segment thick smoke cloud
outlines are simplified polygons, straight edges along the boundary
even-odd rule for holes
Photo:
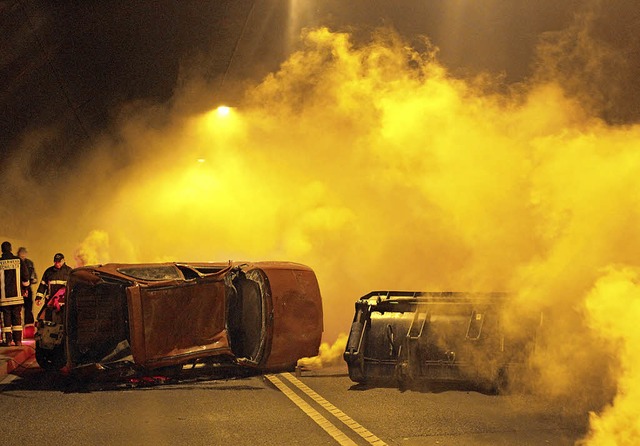
[[[507,95],[485,77],[466,81],[452,78],[429,50],[418,54],[391,32],[379,32],[368,45],[355,46],[346,35],[318,28],[305,36],[306,49],[292,55],[279,71],[262,80],[228,116],[215,111],[191,115],[153,110],[128,114],[119,139],[134,153],[134,162],[110,179],[116,186],[94,206],[93,222],[109,235],[110,249],[123,261],[254,259],[287,259],[309,264],[317,272],[325,300],[326,336],[329,341],[348,328],[355,298],[374,288],[442,290],[507,290],[514,293],[518,309],[545,310],[545,324],[533,362],[539,373],[532,387],[576,411],[593,410],[594,437],[624,435],[624,427],[609,421],[616,418],[616,404],[597,415],[622,383],[634,382],[624,351],[624,330],[612,331],[612,312],[603,319],[597,310],[599,299],[634,299],[634,294],[611,294],[600,284],[613,272],[638,264],[638,196],[632,192],[640,167],[637,126],[611,127],[561,84],[549,81],[527,85]],[[624,392],[613,401],[633,405],[633,392]]]
[[[318,27],[304,34],[304,47],[257,85],[249,87],[227,115],[203,104],[216,102],[216,90],[206,82],[187,82],[167,108],[138,103],[121,112],[118,132],[99,140],[83,159],[74,179],[33,196],[33,212],[23,225],[25,242],[52,251],[75,252],[78,263],[184,260],[288,260],[306,263],[317,272],[324,300],[326,341],[333,341],[349,328],[355,299],[373,289],[397,289],[471,291],[509,291],[514,295],[513,322],[521,313],[544,311],[544,323],[532,364],[537,372],[529,384],[539,393],[585,415],[592,411],[588,444],[635,444],[640,436],[634,414],[640,405],[636,383],[640,381],[631,350],[637,342],[638,297],[636,268],[640,263],[638,178],[640,174],[640,127],[599,88],[612,64],[623,71],[624,61],[591,33],[589,16],[580,16],[574,28],[544,38],[539,55],[540,68],[530,82],[508,86],[489,76],[457,79],[436,58],[437,50],[426,42],[419,51],[390,30],[379,31],[366,43],[356,44],[349,35]],[[10,190],[19,198],[28,197],[24,190],[39,190],[20,173],[25,160],[16,160]],[[38,134],[28,136],[24,147],[37,145]],[[611,88],[625,84],[619,77]]]

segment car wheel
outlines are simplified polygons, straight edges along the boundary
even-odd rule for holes
[[[64,347],[61,345],[59,345],[50,350],[48,349],[41,348],[37,346],[36,347],[35,357],[38,364],[42,369],[50,371],[57,370],[61,369],[65,364],[64,351]]]

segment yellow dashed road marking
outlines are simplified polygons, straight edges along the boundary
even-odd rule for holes
[[[303,400],[297,395],[275,375],[264,375],[271,382],[307,415],[338,442],[340,445],[349,446],[358,446],[355,442],[350,439],[317,411],[311,407],[308,403]]]
[[[347,415],[318,394],[295,377],[290,373],[279,374],[288,380],[315,401],[322,407],[332,414],[359,435],[372,445],[382,446],[387,444],[368,430]]]

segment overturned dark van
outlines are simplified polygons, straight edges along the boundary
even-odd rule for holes
[[[36,339],[36,358],[40,366],[47,369],[80,370],[126,368],[149,371],[164,368],[180,368],[189,364],[224,364],[266,372],[293,369],[299,358],[317,355],[323,330],[322,305],[318,283],[314,271],[303,265],[285,262],[229,262],[214,263],[109,264],[77,268],[72,271],[67,284],[65,304],[60,311],[38,316]]]
[[[434,382],[467,382],[498,390],[519,372],[526,368],[529,356],[535,347],[538,330],[542,322],[541,313],[520,316],[516,324],[506,324],[504,309],[509,295],[504,293],[431,292],[397,291],[374,291],[358,299],[355,305],[355,314],[344,354],[350,378],[357,383],[383,383],[401,386]]]

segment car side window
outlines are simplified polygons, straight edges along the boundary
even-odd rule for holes
[[[153,281],[174,280],[179,280],[183,278],[176,266],[172,265],[157,265],[155,266],[146,266],[124,267],[116,269],[118,272],[136,279]]]

